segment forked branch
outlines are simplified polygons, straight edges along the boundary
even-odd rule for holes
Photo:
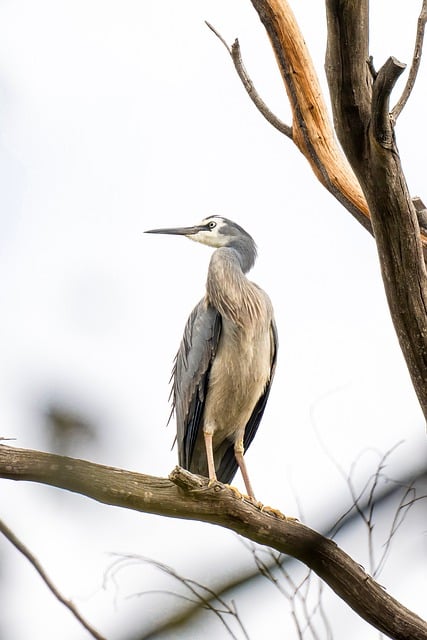
[[[281,121],[267,106],[258,93],[243,63],[239,42],[237,38],[230,48],[225,40],[211,24],[206,21],[208,28],[213,32],[226,48],[232,59],[236,70],[241,81],[250,98],[260,112],[272,126],[276,128],[280,132],[292,139],[292,128]]]
[[[289,137],[290,130],[293,141],[309,162],[315,175],[326,188],[364,227],[372,233],[371,214],[364,194],[353,172],[352,168],[338,145],[321,91],[319,82],[307,47],[287,0],[251,0],[268,34],[288,96],[293,116],[292,127],[281,132]],[[243,65],[239,60],[240,50],[236,40],[234,55],[233,51],[216,31],[212,29],[229,51],[241,79],[254,102],[257,95]],[[327,30],[334,31],[337,38],[343,36],[343,42],[347,49],[347,55],[360,56],[361,47],[349,47],[345,34],[341,34],[336,31],[337,24],[329,24]],[[267,119],[279,130],[275,118],[263,101],[260,110]],[[421,233],[424,255],[427,256],[427,236]],[[422,43],[421,31],[419,26],[416,51],[419,53]],[[415,54],[410,76],[415,81],[416,62]],[[367,67],[369,56],[367,52],[359,68]],[[342,11],[341,2],[336,2],[336,12]],[[339,75],[339,68],[330,68],[330,72]],[[361,6],[360,13],[363,13],[363,3],[355,3]],[[359,25],[354,25],[355,30],[360,30]],[[420,20],[425,18],[422,12]]]
[[[342,0],[327,0],[328,35],[327,52],[328,82],[332,98],[336,127],[340,141],[362,187],[369,206],[380,262],[385,290],[393,322],[422,410],[427,419],[427,305],[426,238],[420,234],[417,212],[408,189],[395,140],[392,119],[389,113],[389,97],[395,82],[404,66],[391,56],[374,77],[366,64],[369,56],[369,1],[365,0],[355,3]]]
[[[367,229],[372,232],[367,204],[359,185],[349,165],[338,146],[327,112],[316,73],[307,48],[294,16],[286,0],[252,0],[252,3],[265,27],[271,42],[289,100],[293,117],[292,127],[284,126],[274,121],[275,117],[264,103],[261,110],[264,116],[280,131],[290,137],[308,161],[317,178],[334,197]],[[212,29],[227,48],[243,83],[255,103],[253,88],[241,61],[240,50],[237,40],[231,49],[219,34]]]

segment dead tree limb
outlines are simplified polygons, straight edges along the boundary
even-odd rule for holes
[[[337,134],[362,188],[368,203],[379,256],[385,290],[393,322],[422,410],[427,419],[427,275],[416,209],[409,193],[396,144],[393,123],[389,107],[390,93],[404,66],[391,56],[374,76],[366,63],[369,57],[369,1],[365,0],[356,3],[345,0],[327,0],[328,36],[326,66]]]
[[[271,43],[288,96],[293,115],[292,130],[292,139],[308,161],[317,178],[334,197],[372,234],[371,213],[363,191],[355,175],[352,160],[345,148],[346,158],[343,154],[336,138],[320,88],[319,82],[308,50],[295,18],[287,0],[250,0],[265,28]],[[363,41],[359,43],[351,32],[352,25],[347,23],[351,40],[351,46],[345,38],[346,34],[342,33],[344,54],[347,58],[355,53],[358,58],[360,50],[365,52],[364,64],[366,68],[369,57]],[[344,69],[338,60],[328,59],[329,73],[336,73],[336,84],[341,82],[340,72]],[[343,124],[336,121],[336,109],[334,109],[334,122],[341,145],[342,141],[339,129]],[[427,235],[421,232],[421,237],[424,253],[427,259]],[[357,8],[360,3],[351,3],[358,6],[352,11],[364,19],[365,12]],[[421,36],[417,36],[418,45],[422,42]],[[361,105],[354,103],[353,107],[357,110]],[[332,102],[336,92],[331,92]],[[354,84],[360,76],[353,78]]]
[[[208,28],[213,32],[226,48],[232,59],[236,70],[241,81],[248,95],[257,108],[270,124],[276,128],[280,132],[292,140],[292,127],[282,122],[267,106],[258,93],[243,63],[239,42],[237,38],[230,48],[225,40],[211,24],[206,21]]]
[[[308,161],[317,178],[338,201],[367,229],[371,231],[368,206],[358,183],[336,140],[314,67],[308,50],[295,18],[286,0],[251,0],[268,34],[287,93],[293,116],[292,128],[293,140]]]
[[[167,479],[134,473],[85,461],[37,451],[20,449],[0,445],[0,477],[42,483],[75,492],[103,503],[159,515],[200,521],[223,526],[253,541],[294,557],[312,569],[357,613],[370,624],[394,640],[427,640],[427,623],[394,599],[352,559],[332,541],[297,521],[279,517],[268,511],[264,511],[246,500],[238,499],[233,491],[219,482],[208,488],[207,480],[191,474],[177,467]]]
[[[331,98],[335,130],[345,155],[338,146],[309,53],[287,0],[251,0],[268,34],[288,96],[293,114],[292,139],[307,159],[320,182],[375,236],[387,298],[396,332],[422,409],[427,420],[427,276],[425,262],[427,255],[427,238],[419,224],[417,212],[407,187],[395,141],[393,116],[390,112],[390,92],[404,66],[391,57],[377,74],[369,54],[369,0],[326,0],[328,36],[326,59],[326,72]],[[419,19],[412,74],[413,81],[419,59],[425,20],[425,1]]]

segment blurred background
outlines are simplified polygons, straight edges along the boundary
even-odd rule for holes
[[[0,299],[0,377],[1,435],[19,446],[55,452],[165,477],[176,463],[173,422],[167,427],[170,371],[187,316],[202,295],[211,250],[181,238],[144,236],[144,229],[192,224],[215,212],[239,222],[257,241],[260,257],[250,277],[270,293],[281,339],[277,373],[264,419],[246,459],[257,497],[327,534],[359,495],[364,506],[372,486],[379,505],[364,520],[352,511],[336,539],[353,558],[372,572],[384,565],[378,578],[391,594],[422,616],[426,616],[426,506],[422,499],[406,510],[415,493],[404,488],[415,478],[418,497],[426,493],[426,450],[425,425],[392,327],[382,287],[374,241],[317,182],[301,154],[262,118],[245,94],[224,47],[203,22],[208,19],[230,44],[238,35],[245,64],[261,96],[278,116],[290,124],[289,108],[272,52],[260,21],[248,0],[123,1],[103,0],[1,0],[0,5]],[[76,604],[83,615],[110,640],[157,638],[288,638],[311,637],[307,611],[322,598],[313,623],[319,638],[328,637],[327,620],[334,638],[378,638],[378,634],[312,577],[294,597],[295,586],[305,578],[305,568],[247,544],[229,531],[203,524],[156,517],[113,508],[49,487],[2,481],[0,515],[37,557],[60,590]],[[0,638],[84,640],[90,636],[49,592],[28,562],[2,537],[0,541]],[[420,2],[396,3],[392,12],[386,0],[376,0],[372,6],[371,52],[378,68],[390,54],[410,64]],[[398,144],[412,195],[426,196],[422,141],[426,76],[424,63],[412,96],[397,125]],[[325,20],[323,3],[292,3],[324,87]],[[196,580],[199,597],[207,598],[206,586],[224,599],[213,607],[229,613],[200,612],[185,618],[196,596],[182,579]],[[397,99],[406,75],[394,91]]]

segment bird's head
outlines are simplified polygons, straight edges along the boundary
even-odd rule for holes
[[[193,226],[189,227],[168,228],[148,230],[144,233],[179,235],[184,236],[192,240],[215,248],[228,247],[234,248],[237,252],[241,260],[243,271],[249,270],[255,261],[256,253],[256,246],[254,241],[250,235],[240,226],[236,223],[224,217],[216,215],[212,215],[205,218],[199,223]]]
[[[188,227],[166,228],[149,230],[144,233],[182,235],[194,241],[216,248],[227,246],[231,246],[240,239],[249,239],[253,241],[250,235],[240,226],[234,222],[224,217],[216,215],[211,215],[204,219],[199,223],[193,226]]]

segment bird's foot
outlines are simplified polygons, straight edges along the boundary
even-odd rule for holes
[[[284,514],[279,510],[259,502],[258,501],[257,505],[261,512],[273,515],[273,516],[283,520],[292,521],[297,521],[297,518],[291,517]]]
[[[201,494],[206,493],[212,490],[219,492],[222,488],[220,484],[221,483],[214,483],[211,485],[206,485],[202,487],[198,488],[192,490],[192,493],[199,494],[197,493]]]
[[[191,489],[192,493],[202,493],[207,492],[213,489],[215,491],[220,491],[223,489],[224,485],[215,478],[210,478],[206,483],[206,478],[202,476],[197,476],[203,483],[203,485],[196,488]]]
[[[249,496],[245,495],[247,494],[243,494],[234,486],[229,484],[225,484],[225,486],[233,492],[236,498],[243,501],[244,500],[250,500]]]
[[[297,521],[297,518],[291,517],[284,514],[279,510],[264,504],[256,500],[255,496],[250,496],[246,494],[241,493],[237,488],[229,484],[224,485],[233,492],[237,499],[249,502],[259,509],[261,512],[269,514],[273,516],[282,520],[293,521]]]

